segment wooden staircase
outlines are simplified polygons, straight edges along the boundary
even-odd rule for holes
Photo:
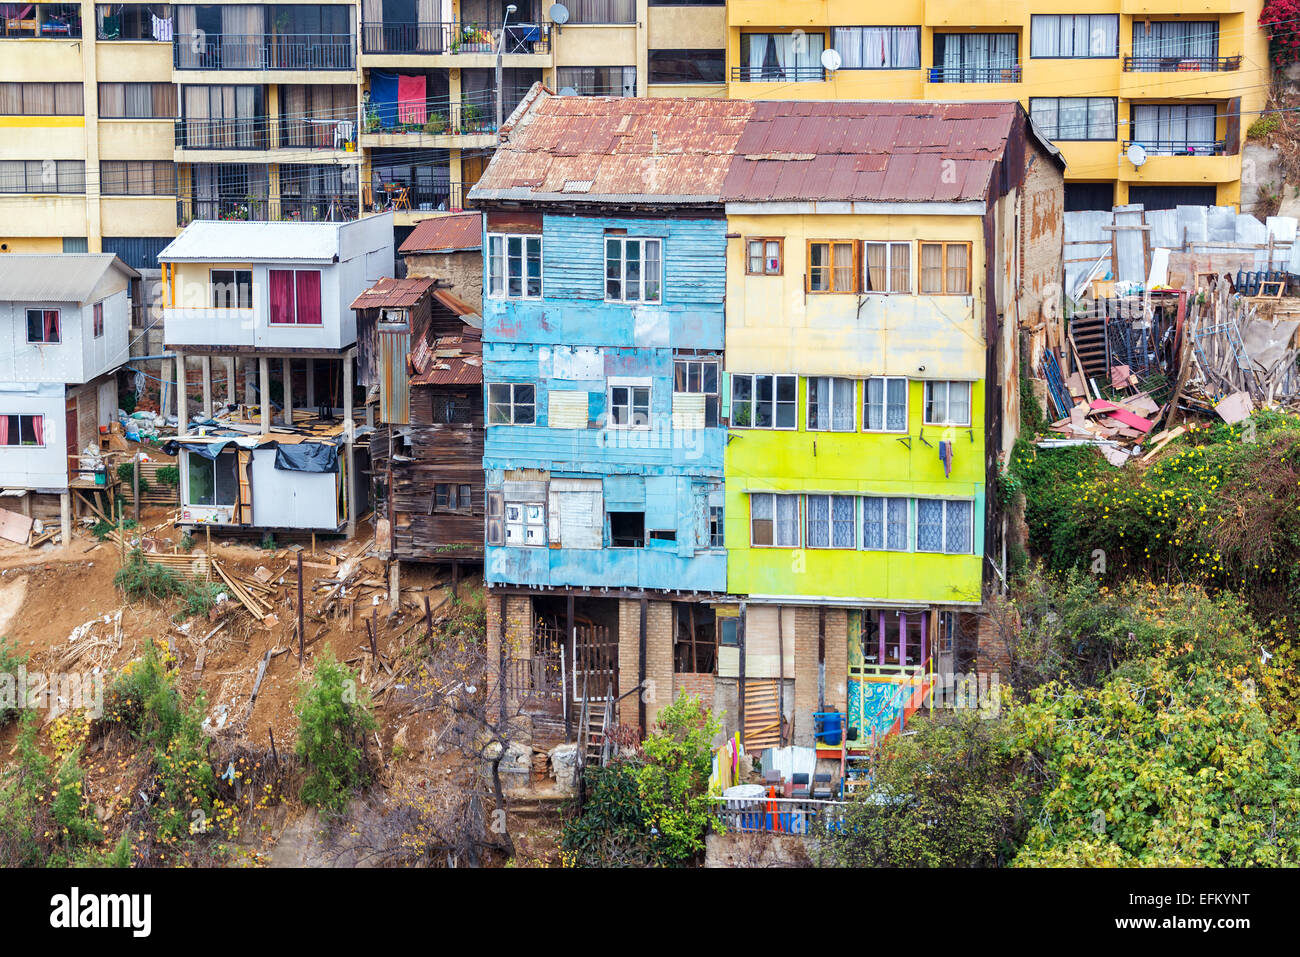
[[[1086,377],[1097,378],[1108,384],[1110,363],[1109,344],[1107,340],[1106,316],[1102,313],[1093,315],[1074,315],[1070,321],[1069,336],[1074,346],[1075,353]]]

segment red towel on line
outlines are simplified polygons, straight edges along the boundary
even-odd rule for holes
[[[422,125],[427,121],[426,100],[426,77],[422,75],[398,75],[398,115],[400,123],[413,123]]]

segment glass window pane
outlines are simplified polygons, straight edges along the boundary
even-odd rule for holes
[[[951,501],[947,503],[947,523],[945,537],[945,552],[957,554],[970,553],[971,531],[972,503],[967,501]]]
[[[917,550],[928,552],[940,552],[944,551],[942,530],[943,512],[943,502],[929,499],[917,499]]]

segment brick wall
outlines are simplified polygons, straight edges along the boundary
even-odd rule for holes
[[[995,622],[988,615],[980,614],[976,616],[976,652],[975,669],[980,675],[1000,673],[1006,681],[1010,674],[1010,659],[1007,644]]]
[[[526,658],[531,657],[532,644],[531,639],[532,602],[530,596],[507,596],[505,602],[506,657]],[[500,685],[498,671],[502,638],[501,595],[490,591],[485,596],[487,615],[486,639],[487,659],[486,664],[493,705],[496,708],[496,695]]]
[[[714,708],[715,678],[714,674],[674,673],[673,678],[673,692],[674,700],[684,694],[696,695],[700,697],[706,707]]]
[[[819,642],[819,622],[818,609],[814,607],[797,607],[795,611],[794,686],[792,741],[797,746],[811,746],[813,742],[812,714],[818,710]]]

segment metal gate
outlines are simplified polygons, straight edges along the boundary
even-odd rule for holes
[[[579,625],[574,627],[572,650],[572,685],[574,702],[582,702],[584,679],[588,699],[594,701],[603,700],[616,695],[618,647],[617,639],[610,639],[608,627],[596,625]]]

